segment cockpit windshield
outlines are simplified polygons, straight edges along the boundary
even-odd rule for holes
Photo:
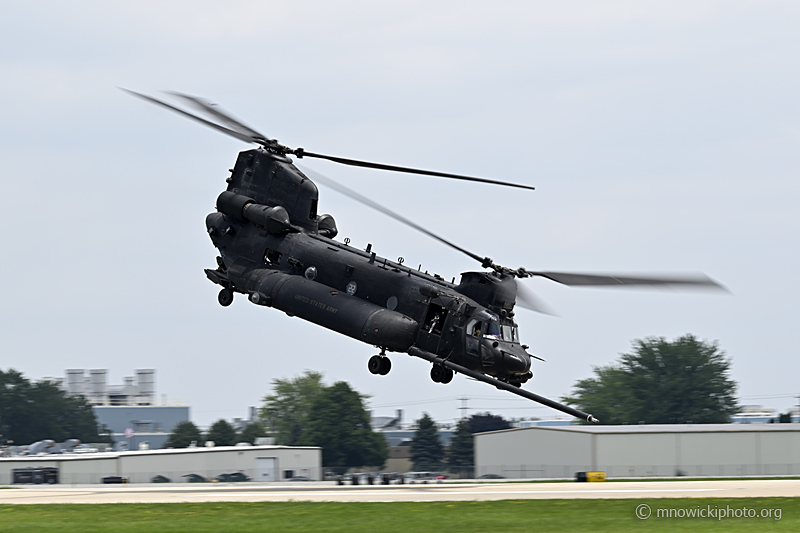
[[[520,343],[519,338],[518,327],[515,325],[502,325],[492,322],[488,322],[485,327],[484,337],[493,338],[497,340],[502,340],[508,342]]]

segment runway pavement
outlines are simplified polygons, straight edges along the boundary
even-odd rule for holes
[[[518,499],[693,498],[722,497],[726,498],[755,497],[800,497],[800,480],[768,480],[692,481],[647,481],[586,483],[499,483],[366,486],[337,486],[332,483],[272,484],[258,483],[220,484],[175,484],[16,486],[0,491],[0,504],[83,503],[146,503],[213,502],[308,501],[334,501],[339,502],[464,501]]]

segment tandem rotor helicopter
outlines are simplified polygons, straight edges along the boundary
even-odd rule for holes
[[[364,251],[350,246],[349,239],[335,241],[338,231],[332,215],[318,213],[318,191],[314,182],[296,167],[289,156],[319,158],[347,165],[455,179],[533,190],[531,186],[453,174],[353,160],[289,148],[252,129],[204,99],[179,93],[168,93],[209,118],[204,118],[153,97],[123,89],[132,95],[185,116],[242,141],[258,145],[255,149],[240,152],[225,189],[216,200],[216,212],[206,216],[206,229],[219,254],[216,268],[204,270],[209,280],[222,287],[217,298],[222,307],[232,304],[235,292],[243,294],[255,305],[271,307],[379,348],[380,353],[369,358],[368,369],[372,374],[387,375],[392,367],[386,351],[406,353],[432,362],[430,377],[435,382],[447,384],[457,372],[590,422],[599,422],[593,416],[520,388],[534,376],[531,370],[532,358],[541,359],[527,352],[528,346],[521,344],[514,312],[515,305],[541,311],[530,297],[525,297],[516,279],[538,276],[569,286],[722,286],[704,275],[662,278],[567,273],[509,268],[460,247],[350,189],[314,172],[313,178],[461,252],[480,263],[483,270],[462,273],[458,284],[404,265],[402,258],[395,262],[377,256],[369,244]]]

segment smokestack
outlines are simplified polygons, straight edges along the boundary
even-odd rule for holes
[[[84,394],[84,369],[68,369],[66,372],[66,391],[69,396],[76,396]]]
[[[137,403],[141,405],[149,405],[154,402],[155,394],[155,377],[154,379],[155,369],[137,369],[136,371],[138,390],[137,399]]]
[[[93,369],[89,371],[90,377],[90,389],[88,392],[88,396],[94,403],[105,404],[107,399],[106,378],[107,370],[103,369]]]

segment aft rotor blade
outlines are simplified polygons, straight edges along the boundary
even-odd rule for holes
[[[297,149],[294,153],[299,157],[311,157],[329,160],[338,163],[347,165],[391,171],[432,176],[499,185],[532,190],[536,189],[531,186],[481,178],[412,168],[389,165],[337,157],[309,152],[302,149]]]
[[[484,264],[488,261],[490,265],[492,260],[480,256],[469,251],[437,235],[416,223],[362,195],[317,172],[302,166],[303,173],[310,174],[314,180],[331,188],[338,192],[399,221],[437,240],[450,247],[455,249]]]
[[[712,288],[727,290],[724,286],[707,276],[699,273],[687,275],[666,277],[637,277],[618,275],[608,275],[573,273],[543,271],[539,272],[532,272],[521,269],[520,277],[543,277],[568,286],[600,286],[615,287],[652,286],[656,287],[679,286],[688,286]]]
[[[167,93],[183,100],[193,107],[214,117],[231,129],[253,138],[257,139],[261,139],[268,142],[271,140],[220,109],[218,105],[208,100],[202,98],[173,91],[167,91]]]
[[[239,132],[230,129],[195,115],[169,104],[155,98],[120,87],[120,89],[134,96],[158,105],[196,121],[209,127],[217,130],[239,140],[250,143],[262,143],[263,139],[257,139]]]

